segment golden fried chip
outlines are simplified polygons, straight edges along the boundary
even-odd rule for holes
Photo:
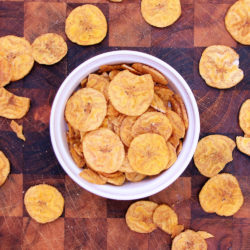
[[[155,230],[156,226],[153,221],[153,215],[154,211],[158,205],[156,203],[149,201],[138,201],[134,203],[128,208],[125,218],[128,226],[132,231],[134,231],[140,233],[149,233]]]
[[[27,211],[31,217],[35,220],[40,223],[44,223],[51,222],[57,219],[62,214],[64,206],[64,199],[62,195],[55,187],[45,184],[39,184],[41,185],[36,185],[29,188],[25,194],[24,199],[24,203]]]
[[[107,177],[107,182],[114,185],[119,186],[124,184],[125,180],[125,175],[122,173],[121,175],[114,177]]]
[[[86,87],[86,84],[88,80],[87,76],[86,78],[82,79],[80,83],[80,84],[82,88]]]
[[[141,74],[139,72],[132,67],[126,64],[122,64],[121,67],[122,69],[130,71],[130,72],[139,75],[137,74]]]
[[[163,205],[159,205],[155,210],[153,214],[153,222],[166,233],[171,234],[173,233],[175,228],[178,224],[178,219],[177,215],[174,210],[170,207],[164,204]]]
[[[7,178],[10,172],[10,164],[8,158],[6,157],[2,151],[0,151],[0,186],[3,185]]]
[[[102,125],[100,127],[109,129],[113,131],[114,131],[114,127],[111,121],[110,122],[110,118],[109,120],[107,116],[106,116],[103,121]]]
[[[120,113],[115,109],[113,105],[109,102],[107,106],[107,116],[110,117],[115,117],[119,116]]]
[[[236,1],[229,9],[226,15],[225,20],[225,24],[226,28],[233,38],[241,44],[250,45],[250,26],[249,22],[250,14],[250,2],[241,0],[242,1]]]
[[[107,110],[107,106],[105,98],[103,94],[96,90],[91,88],[82,88],[74,93],[67,102],[65,110],[65,117],[72,127],[78,130],[83,131],[90,131],[98,128],[102,123],[106,115]]]
[[[198,234],[204,239],[212,238],[215,237],[211,234],[205,231],[197,231]]]
[[[6,90],[5,88],[1,87],[0,88],[0,116],[10,119],[19,119],[25,116],[29,109],[30,105],[30,100],[29,98],[17,96]]]
[[[54,33],[46,33],[36,38],[32,44],[32,55],[35,61],[39,63],[39,64],[50,65],[54,64],[58,62],[66,55],[68,50],[67,45],[62,36],[59,35]]]
[[[172,126],[172,135],[176,136],[178,138],[184,138],[185,134],[185,126],[183,121],[179,115],[175,112],[171,110],[167,110],[166,113],[166,115],[170,122]]]
[[[243,153],[249,156],[250,156],[250,138],[238,136],[236,138],[236,142],[238,150],[239,150]]]
[[[207,177],[211,177],[216,175],[224,168],[227,163],[233,160],[232,156],[232,152],[236,145],[235,145],[234,141],[227,137],[222,135],[210,135],[201,139],[198,143],[194,156],[194,162],[197,168],[201,174]],[[232,145],[226,142],[230,140],[234,147],[230,146]]]
[[[200,74],[205,81],[207,85],[215,88],[222,89],[227,89],[232,87],[236,85],[243,79],[244,75],[243,71],[238,68],[239,64],[239,55],[231,48],[227,46],[221,45],[214,45],[206,48],[203,52],[200,61],[199,66],[199,70]]]
[[[166,77],[161,73],[157,70],[147,65],[146,65],[139,63],[134,63],[132,66],[135,70],[142,74],[149,74],[151,75],[154,82],[165,85],[168,84],[168,81]]]
[[[137,118],[138,117],[128,116],[127,117],[126,116],[122,122],[120,129],[120,137],[123,143],[124,143],[128,148],[133,138],[132,132],[132,128]]]
[[[21,79],[27,75],[31,70],[34,64],[34,60],[32,54],[31,46],[29,42],[24,38],[11,35],[9,35],[0,38],[0,55],[7,59],[9,63],[11,66],[11,81],[16,81]]]
[[[121,65],[103,65],[99,67],[99,71],[97,72],[107,72],[115,70],[121,70],[122,69]]]
[[[250,99],[247,99],[241,106],[239,116],[239,124],[242,130],[243,130],[246,135],[250,135]]]
[[[131,182],[138,182],[144,179],[145,177],[146,179],[146,175],[141,174],[134,172],[129,173],[131,172],[125,172],[126,179]]]
[[[243,203],[244,199],[238,182],[236,178],[232,175],[227,173],[222,173],[224,174],[219,174],[209,179],[205,184],[200,192],[199,197],[200,204],[204,211],[208,213],[215,213],[221,216],[230,216],[234,214],[239,210]]]
[[[195,232],[192,230],[186,230],[175,237],[172,243],[172,250],[207,250],[207,244],[205,240],[196,232]]]
[[[134,173],[134,171],[129,162],[127,155],[126,154],[123,162],[119,170],[119,171],[127,173]]]
[[[163,114],[159,112],[146,112],[137,119],[134,124],[132,128],[132,134],[134,138],[138,135],[146,133],[154,133],[163,136],[166,141],[169,139],[172,133],[172,126],[168,118]]]
[[[11,129],[16,133],[17,137],[23,140],[24,142],[26,139],[24,136],[22,130],[23,132],[23,127],[22,125],[18,125],[18,123],[16,123],[13,119],[10,124]]]
[[[166,113],[167,109],[164,103],[160,97],[156,94],[154,92],[154,96],[152,101],[151,106],[152,107],[156,110],[163,113]]]
[[[115,133],[108,129],[104,128],[99,128],[99,129],[91,132],[86,135],[83,140],[83,150],[84,156],[86,161],[93,170],[108,173],[112,173],[117,171],[121,166],[124,160],[125,154],[124,147],[120,139]]]
[[[164,138],[157,134],[150,133],[146,133],[136,136],[132,141],[128,150],[128,156],[129,162],[134,171],[141,174],[150,175],[155,175],[159,173],[165,169],[168,163],[170,158],[169,151]]]
[[[174,134],[169,138],[168,143],[169,141],[176,150],[180,142],[179,137]]]
[[[178,225],[174,226],[172,231],[171,238],[174,238],[181,233],[184,229],[184,225]]]
[[[70,143],[69,146],[69,150],[72,157],[77,166],[80,168],[84,167],[85,163],[85,161],[83,155],[80,155],[79,152],[77,152],[74,146],[74,144]]]
[[[164,103],[166,107],[168,107],[168,103],[170,99],[170,97],[174,95],[174,92],[168,88],[169,87],[163,86],[158,85],[154,87],[154,92],[161,98]]]
[[[181,151],[183,146],[183,143],[180,139],[179,144],[176,149],[176,153],[178,156]]]
[[[154,84],[152,78],[149,74],[140,76],[136,75],[132,73],[127,70],[125,70],[118,73],[115,77],[110,83],[108,91],[110,100],[113,105],[119,112],[129,116],[136,116],[140,115],[146,111],[150,105],[152,101],[154,92]]]
[[[12,74],[11,73],[11,66],[7,59],[2,56],[0,56],[0,87],[2,87],[6,85],[10,82]]]
[[[108,100],[108,90],[109,82],[104,76],[95,74],[89,74],[88,79],[86,86],[86,87],[91,88],[92,88],[99,91],[100,92],[105,96],[106,100]]]
[[[121,71],[119,70],[112,70],[111,72],[110,70],[109,76],[110,80],[113,80],[116,75]]]
[[[114,178],[119,177],[123,175],[123,173],[119,171],[117,171],[112,173],[98,172],[102,177],[107,178]]]
[[[174,146],[169,142],[167,142],[167,144],[169,152],[169,161],[166,167],[166,169],[170,168],[175,162],[177,159],[177,154]]]
[[[100,75],[103,77],[109,82],[110,82],[109,76],[107,72],[104,72]]]
[[[185,105],[182,99],[179,95],[175,94],[174,93],[173,97],[179,105],[180,109],[180,115],[184,123],[186,131],[188,128],[189,124],[188,117]]]
[[[105,17],[101,10],[97,7],[93,5],[89,4],[85,4],[74,9],[69,15],[66,20],[65,27],[65,32],[67,36],[71,41],[80,45],[91,45],[99,43],[104,39],[107,33],[107,22]]]
[[[153,26],[161,28],[166,27],[172,24],[177,21],[181,14],[181,4],[179,0],[142,0],[141,3],[141,11],[142,15],[146,22]]]
[[[92,170],[88,168],[84,169],[83,170],[83,171],[78,175],[87,181],[94,184],[102,185],[106,184],[106,180],[103,178],[98,174]]]

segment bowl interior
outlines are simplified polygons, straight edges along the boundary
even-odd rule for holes
[[[198,141],[200,126],[198,108],[194,97],[190,89],[184,79],[170,66],[159,59],[144,53],[132,51],[117,51],[113,52],[108,52],[89,59],[76,68],[65,80],[58,91],[52,106],[50,122],[50,130],[52,145],[58,160],[63,168],[72,179],[82,187],[95,194],[108,198],[122,200],[126,200],[137,199],[149,196],[162,190],[176,180],[186,168],[194,153]],[[92,184],[79,177],[81,170],[76,165],[72,159],[68,149],[66,138],[66,124],[64,118],[64,111],[66,103],[74,90],[78,87],[81,80],[91,73],[96,71],[101,65],[110,64],[128,63],[139,62],[152,66],[157,69],[165,75],[170,81],[169,86],[177,93],[181,96],[185,104],[187,110],[189,121],[189,127],[184,141],[182,150],[178,157],[177,161],[173,164],[171,168],[163,172],[159,175],[153,178],[148,178],[137,183],[126,183],[122,186],[104,185],[98,185]]]

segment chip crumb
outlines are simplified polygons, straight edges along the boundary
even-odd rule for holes
[[[24,140],[22,141],[26,141],[26,139],[24,135],[23,134],[23,126],[18,124],[18,123],[13,120],[12,120],[10,124],[11,129],[15,132],[18,138]]]

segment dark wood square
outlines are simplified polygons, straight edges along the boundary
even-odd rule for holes
[[[23,213],[23,175],[21,174],[10,174],[7,179],[5,184],[1,187],[0,198],[0,216],[18,217],[22,217]]]
[[[216,4],[216,5],[208,3],[201,3],[195,2],[194,21],[194,46],[196,47],[211,46],[209,45],[221,44],[236,47],[236,43],[227,31],[226,31],[224,23],[224,18],[227,10],[231,4]]]
[[[180,18],[172,25],[166,28],[152,28],[152,46],[167,48],[171,47],[176,48],[192,48],[194,43],[193,36],[193,29],[194,11],[193,4],[182,4],[182,14]]]
[[[250,229],[250,220],[249,218],[247,219],[233,219],[233,241],[232,248],[233,250],[244,249],[248,249],[250,245],[250,239],[249,235]]]
[[[81,219],[65,218],[65,249],[85,249],[89,250],[96,249],[103,249],[103,250],[107,249],[107,219]]]
[[[12,217],[6,216],[2,217],[1,215],[0,220],[0,249],[22,250],[22,226],[23,220],[22,222],[22,217]]]
[[[150,249],[148,241],[149,241],[149,235],[151,234],[142,234],[135,232],[131,231],[126,224],[125,219],[121,218],[108,218],[107,221],[107,249],[126,249],[143,250]]]
[[[35,38],[45,33],[56,33],[61,35],[65,38],[66,36],[64,32],[64,26],[66,15],[66,3],[52,2],[24,2],[24,9],[25,13],[24,18],[24,36],[31,42],[33,42]]]
[[[135,10],[140,8],[140,2],[136,2],[134,3],[130,3],[119,5],[115,3],[109,5],[109,46],[114,47],[114,46],[133,47],[151,47],[151,26],[145,22],[140,12]],[[130,17],[133,16],[133,18]]]
[[[107,200],[104,198],[95,195],[85,190],[71,180],[70,177],[66,176],[65,179],[65,188],[66,192],[65,201],[65,217],[70,218],[106,218],[107,216]]]
[[[10,35],[23,36],[23,32],[24,14],[24,4],[21,2],[11,2],[3,1],[5,2],[0,2],[0,36]]]
[[[54,249],[63,250],[64,248],[64,218],[60,218],[58,219],[52,223],[40,224],[38,223],[34,220],[30,218],[24,217],[23,220],[23,228],[22,226],[23,234],[23,241],[22,243],[23,249],[35,250],[36,249],[43,250],[50,249]]]

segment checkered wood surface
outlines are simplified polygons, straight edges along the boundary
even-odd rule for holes
[[[225,13],[234,0],[182,0],[182,16],[175,24],[167,28],[161,29],[151,27],[143,19],[140,12],[140,4],[138,0],[125,0],[121,3],[110,3],[106,0],[73,0],[53,2],[49,1],[42,2],[25,0],[11,1],[0,1],[0,36],[11,34],[25,37],[32,42],[36,36],[48,32],[56,32],[66,37],[64,33],[65,18],[72,9],[84,3],[94,3],[104,12],[109,24],[108,34],[102,43],[94,46],[82,47],[67,41],[69,49],[68,55],[60,62],[53,66],[41,66],[36,64],[29,75],[22,80],[10,84],[6,88],[16,94],[31,98],[31,108],[28,114],[19,122],[23,124],[27,142],[20,141],[10,129],[9,120],[0,118],[0,147],[11,161],[11,173],[7,181],[0,189],[0,249],[97,249],[121,249],[171,249],[171,240],[169,236],[158,229],[149,234],[140,234],[130,231],[125,224],[124,215],[132,201],[118,201],[105,199],[94,195],[79,187],[64,173],[55,156],[51,145],[49,133],[49,118],[51,105],[57,90],[67,75],[77,66],[87,59],[104,52],[122,49],[128,49],[142,51],[158,57],[174,67],[186,80],[193,91],[199,106],[201,122],[201,137],[214,133],[224,134],[232,138],[243,134],[238,124],[238,113],[243,100],[250,98],[249,67],[250,49],[235,42],[226,31],[224,25]],[[245,198],[244,205],[236,215],[227,218],[203,212],[198,202],[198,193],[207,179],[199,174],[192,161],[186,170],[176,182],[163,191],[146,199],[172,205],[179,215],[179,220],[188,228],[208,231],[216,236],[207,241],[209,250],[245,250],[250,249],[250,158],[235,149],[233,153],[234,160],[226,166],[223,172],[228,172],[237,176]],[[245,76],[243,82],[228,90],[219,90],[208,87],[198,74],[198,62],[204,47],[215,44],[224,44],[234,47],[240,56],[240,67],[244,70]],[[54,185],[60,190],[65,198],[65,209],[61,217],[53,223],[41,225],[30,219],[23,205],[23,194],[31,185],[45,183]]]

